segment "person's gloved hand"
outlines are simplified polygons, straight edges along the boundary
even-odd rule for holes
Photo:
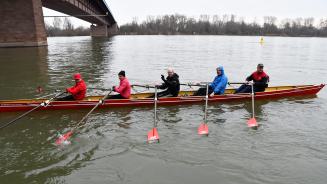
[[[165,79],[164,75],[161,75],[161,78],[164,82],[165,80]]]
[[[112,91],[115,91],[115,86],[113,86],[112,89]]]

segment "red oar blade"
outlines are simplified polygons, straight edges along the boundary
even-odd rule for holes
[[[158,132],[156,128],[154,128],[148,132],[148,136],[147,140],[149,143],[157,141],[158,143],[159,141],[159,137]]]
[[[201,135],[208,135],[209,134],[208,129],[208,125],[205,123],[201,123],[199,127],[198,128],[198,134]]]
[[[55,142],[56,145],[69,144],[70,144],[70,141],[67,140],[72,136],[73,132],[71,131],[70,131],[68,132],[67,133],[63,135],[59,134],[59,136],[57,140]]]
[[[258,126],[257,122],[255,118],[250,118],[252,119],[249,119],[247,123],[249,128],[253,128],[258,127]]]

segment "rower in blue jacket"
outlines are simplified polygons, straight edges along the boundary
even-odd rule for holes
[[[214,79],[212,83],[210,83],[208,91],[208,94],[211,96],[216,95],[220,95],[224,94],[228,81],[228,79],[225,74],[223,66],[216,67],[217,75]],[[200,88],[196,93],[195,91],[194,96],[202,96],[206,95],[206,87],[202,88]]]

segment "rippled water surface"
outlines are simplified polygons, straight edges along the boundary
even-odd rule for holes
[[[154,183],[186,183],[190,184],[207,183],[241,183],[245,184],[268,183],[327,184],[327,90],[323,89],[317,96],[302,98],[293,98],[270,101],[256,101],[255,113],[261,126],[258,130],[249,130],[246,126],[246,121],[251,115],[251,102],[219,104],[209,104],[208,118],[210,135],[206,137],[198,137],[196,130],[203,117],[203,104],[188,105],[158,108],[158,128],[161,140],[159,144],[146,144],[146,135],[153,125],[153,107],[134,108],[104,109],[95,111],[89,118],[85,127],[73,137],[71,145],[60,147],[53,145],[58,130],[63,132],[74,126],[89,110],[37,111],[20,120],[14,125],[0,131],[0,183],[131,183],[135,184]],[[217,65],[223,65],[230,81],[243,81],[245,77],[255,69],[257,63],[262,62],[271,79],[270,85],[317,84],[326,83],[327,75],[327,38],[294,38],[266,37],[263,46],[258,43],[259,37],[217,36],[116,36],[108,39],[93,39],[89,37],[61,37],[48,39],[49,47],[0,49],[0,99],[34,98],[40,96],[35,90],[40,85],[45,90],[44,95],[52,93],[56,89],[63,89],[72,84],[71,75],[76,72],[82,73],[89,87],[109,87],[118,83],[117,74],[121,69],[126,70],[127,76],[132,83],[152,84],[160,81],[160,74],[165,74],[166,67],[173,66],[183,82],[212,80]],[[23,112],[0,113],[0,124],[4,124]],[[105,92],[88,90],[89,95],[102,94]]]

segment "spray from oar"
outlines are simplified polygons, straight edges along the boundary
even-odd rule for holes
[[[158,101],[157,96],[157,87],[155,87],[155,91],[154,104],[154,123],[153,127],[148,133],[148,137],[147,139],[148,143],[159,142],[159,137],[158,132],[156,126],[157,128],[157,99]]]
[[[208,97],[209,83],[207,83],[206,86],[206,90],[205,105],[204,120],[204,122],[199,125],[198,130],[198,134],[201,135],[207,135],[209,134],[208,130],[207,119],[207,111],[208,101]]]
[[[58,138],[55,143],[57,145],[69,145],[71,143],[68,139],[71,135],[73,132],[71,131],[63,135],[58,132],[57,138],[58,136]]]
[[[57,140],[55,142],[56,145],[61,145],[68,144],[71,142],[68,139],[72,136],[74,131],[79,128],[85,125],[82,125],[82,124],[87,118],[99,105],[104,104],[104,100],[111,94],[112,90],[110,90],[110,92],[101,99],[98,102],[82,119],[78,122],[76,126],[71,129],[71,130],[64,134],[63,135],[59,133],[58,136]]]

